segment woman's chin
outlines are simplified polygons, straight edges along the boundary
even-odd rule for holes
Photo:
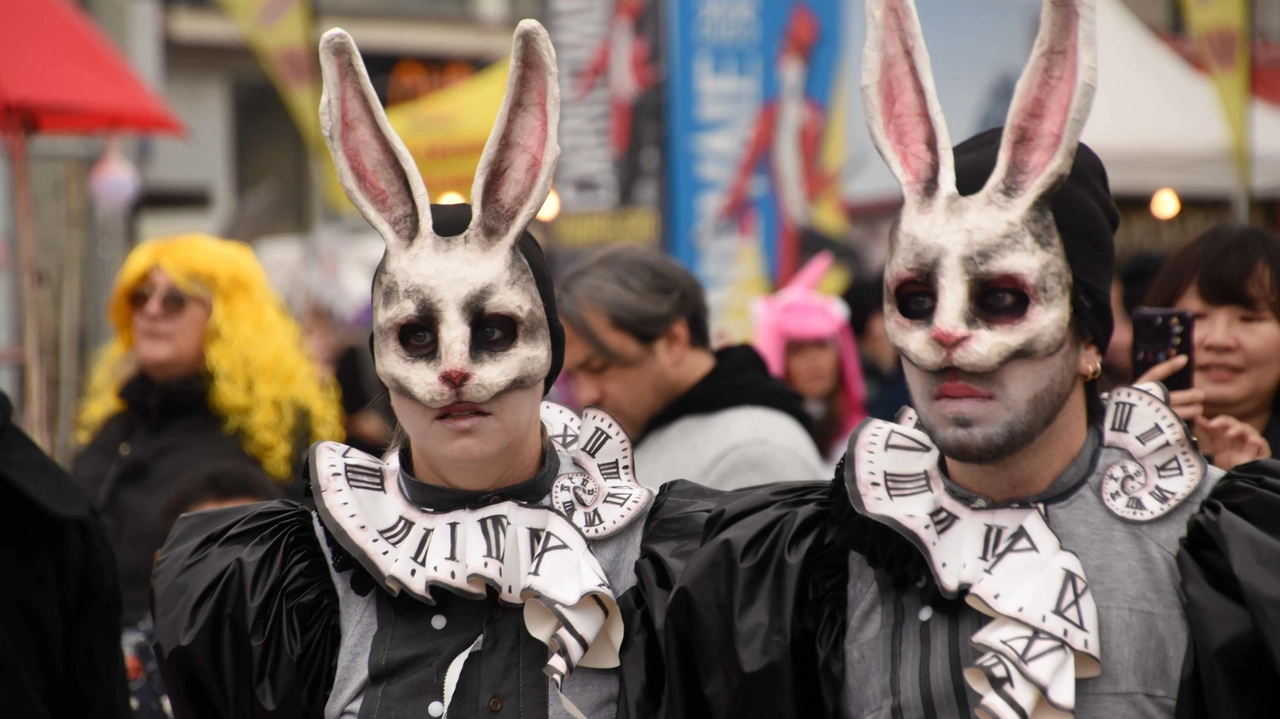
[[[1211,385],[1207,386],[1197,386],[1205,392],[1204,408],[1206,417],[1211,417],[1223,414],[1234,416],[1239,415],[1242,405],[1246,405],[1251,396],[1250,393],[1237,388]]]
[[[166,381],[196,375],[200,372],[200,367],[192,367],[188,362],[178,362],[167,356],[159,357],[142,355],[135,358],[139,372],[157,381]]]
[[[497,429],[497,419],[491,417],[436,421],[417,437],[410,435],[411,442],[424,449],[433,457],[447,463],[480,463],[499,460],[508,444]]]

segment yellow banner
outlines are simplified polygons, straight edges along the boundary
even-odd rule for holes
[[[225,14],[238,28],[245,42],[253,52],[274,84],[306,145],[323,183],[326,201],[332,208],[347,211],[353,210],[337,180],[336,172],[321,133],[318,116],[321,93],[321,82],[318,67],[317,44],[311,7],[308,0],[217,0]]]
[[[1181,5],[1189,34],[1217,87],[1232,137],[1234,155],[1242,187],[1248,188],[1250,184],[1251,167],[1248,114],[1251,100],[1251,37],[1249,0],[1181,0]]]
[[[509,59],[494,63],[472,76],[417,99],[388,108],[387,114],[390,124],[403,141],[416,162],[427,189],[433,199],[438,199],[446,192],[456,192],[469,200],[473,178],[487,139],[497,117],[506,88]]]

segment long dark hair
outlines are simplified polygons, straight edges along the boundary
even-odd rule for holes
[[[1169,258],[1152,284],[1143,304],[1153,307],[1172,307],[1193,284],[1205,303],[1216,306],[1233,305],[1251,309],[1267,309],[1280,319],[1280,236],[1268,229],[1235,225],[1221,225],[1207,231],[1178,250]]]

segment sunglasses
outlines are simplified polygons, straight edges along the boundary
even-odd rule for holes
[[[196,298],[171,287],[160,298],[160,306],[162,314],[167,317],[177,316],[182,313],[190,302],[195,302]],[[128,298],[129,306],[133,312],[139,312],[146,307],[157,293],[154,288],[139,288],[132,291]]]

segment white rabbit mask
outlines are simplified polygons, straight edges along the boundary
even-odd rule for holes
[[[1050,198],[1070,171],[1095,88],[1096,62],[1093,0],[1044,0],[1039,33],[1028,65],[1018,83],[1005,126],[995,170],[981,191],[966,197],[957,192],[953,152],[936,94],[916,11],[912,0],[867,0],[868,31],[862,83],[870,135],[903,189],[904,206],[891,235],[885,274],[885,313],[889,338],[906,359],[925,372],[951,368],[973,373],[990,373],[1013,358],[1044,358],[1060,350],[1070,334],[1072,275],[1050,208]]]
[[[435,234],[426,188],[405,145],[390,127],[351,36],[339,29],[329,30],[321,40],[320,55],[324,86],[320,112],[322,129],[347,196],[386,241],[386,251],[375,278],[373,292],[374,345],[379,376],[391,391],[436,409],[458,402],[484,403],[505,390],[530,387],[546,381],[552,364],[552,343],[547,317],[530,265],[517,247],[520,237],[548,195],[559,150],[557,140],[559,91],[554,50],[542,25],[526,19],[516,29],[506,95],[479,164],[472,191],[472,218],[464,233],[449,238]]]

